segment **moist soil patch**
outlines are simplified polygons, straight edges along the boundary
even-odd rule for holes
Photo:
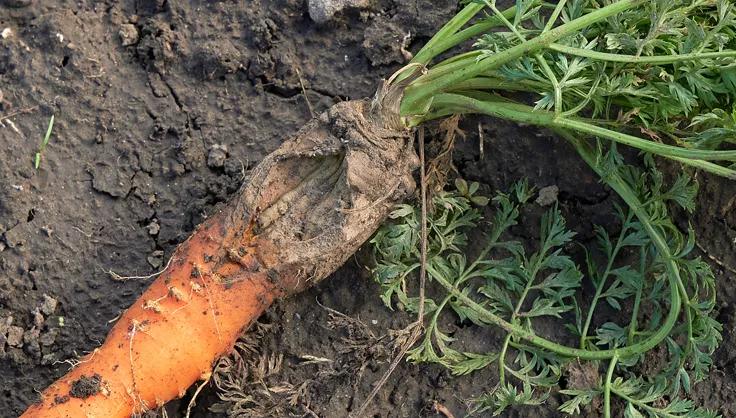
[[[317,113],[344,99],[372,96],[379,82],[406,63],[408,51],[416,51],[456,10],[456,0],[375,0],[363,9],[346,10],[321,27],[310,20],[306,0],[195,1],[4,1],[0,1],[0,206],[0,409],[2,416],[15,417],[78,358],[100,344],[114,320],[145,288],[150,274],[164,267],[175,246],[247,180],[250,168]],[[270,389],[252,385],[258,403],[241,416],[288,416],[293,413],[340,418],[358,407],[384,371],[393,353],[386,330],[403,328],[413,317],[384,307],[366,270],[371,258],[363,250],[324,283],[269,310],[253,333],[260,338],[240,347],[242,365]],[[592,224],[616,228],[611,209],[615,198],[565,143],[542,131],[487,118],[462,120],[465,137],[458,140],[453,162],[463,178],[480,182],[486,194],[526,177],[539,189],[555,185],[560,206],[582,245],[593,245]],[[715,355],[711,377],[694,388],[695,402],[736,417],[736,351],[734,341],[736,289],[732,267],[736,265],[736,185],[701,173],[699,205],[692,221],[702,244],[701,255],[712,262],[719,284],[719,319],[724,325],[724,341]],[[375,417],[442,416],[441,410],[464,416],[467,401],[495,385],[495,373],[488,370],[457,378],[438,366],[402,363],[371,405]],[[498,346],[497,336],[462,323],[448,323],[455,337],[476,348]],[[212,384],[199,397],[191,417],[225,416]],[[505,416],[555,417],[560,399],[553,396],[545,407],[510,411]],[[52,135],[35,170],[34,158],[52,115],[56,116]],[[190,395],[167,406],[168,417],[184,416]],[[538,234],[533,221],[515,231],[524,239],[534,240]],[[143,277],[118,282],[112,273]]]
[[[91,376],[83,376],[74,382],[72,382],[71,389],[68,396],[81,399],[85,399],[100,392],[101,380],[99,375],[96,374]]]

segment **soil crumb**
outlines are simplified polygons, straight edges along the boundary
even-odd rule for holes
[[[97,373],[89,377],[83,376],[76,381],[72,383],[69,395],[74,398],[85,399],[100,392],[101,378]]]

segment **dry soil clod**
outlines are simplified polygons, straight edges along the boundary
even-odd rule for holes
[[[122,46],[129,46],[138,43],[139,37],[138,30],[135,25],[131,24],[122,24],[119,31],[119,35],[121,39]]]
[[[370,0],[310,0],[308,6],[310,18],[315,22],[319,24],[324,24],[328,22],[339,12],[347,8],[364,8],[368,6]]]

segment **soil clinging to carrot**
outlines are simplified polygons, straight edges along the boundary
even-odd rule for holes
[[[95,395],[100,392],[102,381],[101,377],[97,374],[94,374],[90,376],[82,376],[71,384],[71,387],[69,392],[69,396],[74,398],[83,399],[89,398],[91,396]]]

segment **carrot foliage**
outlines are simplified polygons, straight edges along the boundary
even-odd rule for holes
[[[707,377],[712,355],[721,339],[721,325],[713,318],[715,281],[707,262],[689,255],[695,244],[692,233],[683,236],[668,218],[667,201],[687,208],[692,206],[693,184],[684,176],[665,188],[660,174],[652,167],[645,171],[625,164],[619,174],[648,216],[642,220],[626,206],[617,206],[616,214],[620,226],[614,233],[595,225],[596,245],[590,251],[581,251],[557,206],[541,215],[538,241],[529,247],[516,239],[511,231],[535,194],[524,182],[514,184],[508,193],[496,193],[484,218],[482,209],[465,190],[477,190],[478,184],[459,181],[455,190],[441,192],[433,198],[434,210],[429,218],[429,250],[427,270],[432,290],[425,302],[426,332],[422,341],[410,352],[409,361],[439,363],[457,375],[465,375],[486,367],[496,367],[499,384],[474,401],[478,411],[489,409],[497,414],[514,405],[541,405],[554,390],[566,398],[559,411],[572,415],[597,399],[608,398],[606,413],[610,416],[610,396],[619,397],[626,416],[637,417],[639,413],[655,417],[713,417],[717,414],[700,409],[680,396],[689,394],[693,384]],[[418,306],[413,273],[418,269],[420,257],[418,239],[419,210],[405,204],[392,212],[393,221],[381,228],[372,241],[377,261],[373,274],[383,290],[382,299],[387,306],[416,313]],[[477,326],[501,329],[502,335],[491,351],[471,351],[440,325],[451,318]],[[560,390],[560,379],[581,367],[580,362],[591,363],[584,368],[598,377],[579,387],[573,383]],[[650,351],[656,346],[667,348],[666,364],[654,374],[641,375],[645,361],[652,359]],[[468,249],[468,236],[481,225],[483,247],[474,253]],[[666,240],[668,252],[659,251],[648,231],[655,230],[654,238]],[[668,263],[673,263],[680,274],[675,278],[668,277]],[[687,314],[679,315],[680,301],[686,305]],[[613,370],[608,377],[597,371],[609,367]],[[593,289],[593,295],[583,290],[583,286]]]
[[[408,83],[400,110],[408,127],[452,115],[481,114],[549,129],[567,141],[598,176],[619,196],[616,231],[594,226],[596,246],[580,247],[556,206],[541,216],[537,244],[524,246],[512,233],[534,193],[523,181],[489,199],[478,195],[479,185],[458,180],[454,189],[435,194],[430,205],[427,270],[431,290],[425,302],[425,337],[410,353],[410,361],[439,363],[460,376],[489,366],[496,369],[499,382],[474,401],[476,411],[489,410],[498,415],[511,406],[543,404],[554,392],[565,398],[558,410],[568,415],[599,407],[603,416],[704,418],[718,416],[687,399],[694,383],[707,378],[723,327],[714,319],[716,281],[707,263],[692,255],[696,233],[678,229],[669,213],[678,205],[684,214],[694,211],[698,184],[691,179],[697,170],[736,180],[736,11],[728,0],[517,0],[514,6],[501,11],[495,0],[467,0],[464,7],[415,55],[414,62],[425,67],[425,73]],[[398,207],[372,240],[377,262],[373,272],[382,289],[386,306],[419,312],[414,279],[419,268],[419,211],[409,204]],[[471,351],[446,328],[448,316],[502,334],[489,350]],[[661,157],[681,164],[681,171],[668,179],[656,167]],[[622,145],[641,151],[639,162],[628,161],[617,151]],[[475,253],[468,248],[469,233],[475,241],[480,228],[486,246]],[[471,43],[471,51],[453,51]],[[648,365],[655,358],[667,360]]]
[[[452,114],[478,113],[567,132],[585,138],[600,138],[629,146],[725,177],[736,178],[736,151],[727,147],[734,145],[736,82],[736,15],[732,2],[725,0],[560,0],[555,4],[530,0],[518,0],[515,7],[501,12],[493,0],[472,1],[416,55],[415,62],[427,66],[427,71],[407,88],[402,105],[402,113],[410,125]],[[475,47],[433,64],[433,58],[473,38]],[[526,92],[532,100],[520,100],[510,93]]]

